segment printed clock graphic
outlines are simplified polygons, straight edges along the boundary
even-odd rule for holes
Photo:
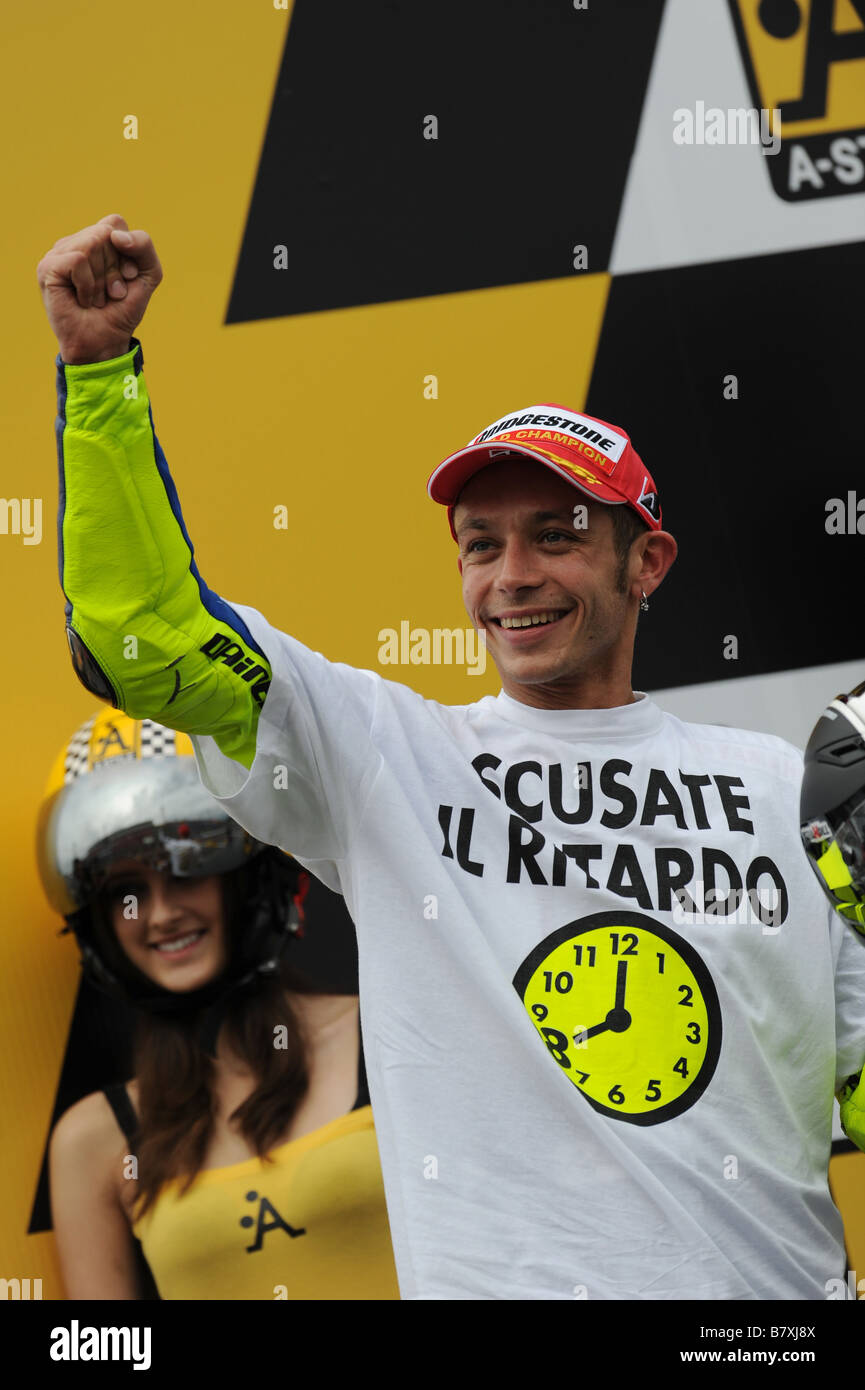
[[[643,914],[624,911],[607,911],[580,918],[558,929],[532,950],[512,980],[540,1037],[555,1062],[596,1111],[633,1124],[652,1125],[670,1120],[692,1106],[709,1085],[718,1061],[722,1034],[720,1004],[710,972],[693,946],[671,930]]]

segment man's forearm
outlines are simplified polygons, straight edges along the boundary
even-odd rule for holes
[[[254,755],[257,720],[272,675],[268,661],[234,610],[205,585],[197,570],[175,488],[154,431],[140,345],[133,337],[128,354],[80,365],[58,360],[58,404],[57,435],[60,487],[58,530],[60,580],[66,599],[67,633],[77,675],[89,690],[134,717],[146,717],[188,733],[213,735],[224,753],[249,767]]]

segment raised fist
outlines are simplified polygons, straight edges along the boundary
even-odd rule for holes
[[[58,240],[37,265],[37,276],[49,321],[57,338],[64,363],[77,364],[109,360],[129,351],[129,340],[143,316],[150,298],[164,274],[150,236],[142,230],[130,232],[123,217],[111,213],[95,224]]]

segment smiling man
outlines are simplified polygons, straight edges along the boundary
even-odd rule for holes
[[[459,562],[465,606],[474,625],[483,633],[507,694],[538,708],[588,708],[630,703],[634,699],[630,684],[637,606],[634,600],[657,588],[676,556],[676,543],[643,504],[616,492],[615,505],[631,502],[627,511],[611,510],[612,488],[603,488],[605,506],[588,498],[602,489],[585,467],[568,458],[569,441],[562,435],[555,466],[530,455],[485,447],[462,451],[433,472],[428,488],[433,499],[449,505],[449,519],[460,548]],[[639,461],[629,444],[632,483]],[[584,496],[576,505],[573,500],[580,479]],[[640,491],[652,481],[642,469]],[[573,422],[587,423],[587,417],[571,415]],[[576,478],[564,472],[574,465]],[[621,435],[606,425],[606,434]]]
[[[827,1187],[833,1096],[865,1058],[865,945],[826,904],[799,844],[800,752],[774,736],[676,720],[630,684],[637,611],[670,570],[677,544],[662,528],[657,489],[624,430],[561,406],[541,405],[499,419],[433,471],[428,490],[450,513],[467,608],[501,674],[502,692],[462,706],[443,706],[375,673],[333,663],[273,626],[255,609],[225,602],[199,576],[174,485],[156,436],[135,328],[162,273],[151,239],[112,215],[56,244],[39,265],[40,286],[57,341],[61,572],[72,661],[85,687],[125,711],[191,733],[203,784],[254,837],[287,850],[345,899],[358,930],[361,1014],[369,1082],[402,1297],[420,1299],[822,1299],[846,1269],[842,1224]]]

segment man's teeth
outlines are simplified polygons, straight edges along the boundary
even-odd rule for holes
[[[557,611],[550,611],[521,617],[501,618],[500,623],[503,628],[516,628],[542,624],[557,620],[561,614]]]
[[[157,944],[155,948],[159,951],[169,953],[178,951],[190,945],[199,938],[202,934],[201,932],[196,932],[180,938],[176,938],[168,942]]]

